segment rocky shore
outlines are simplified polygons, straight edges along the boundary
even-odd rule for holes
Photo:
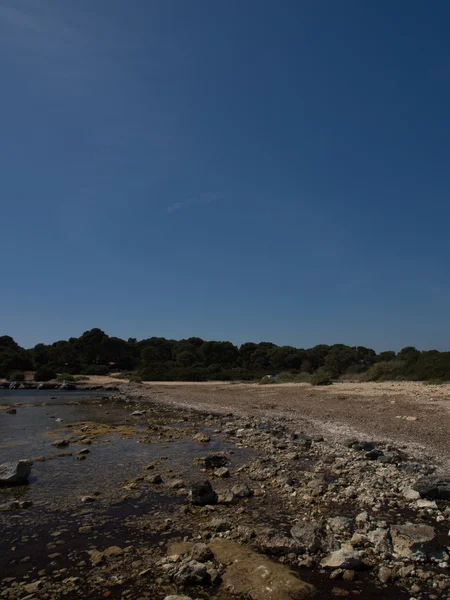
[[[111,598],[154,600],[189,598],[300,600],[304,598],[335,598],[450,599],[450,476],[426,460],[409,455],[407,447],[364,437],[337,441],[299,428],[287,418],[244,418],[228,414],[202,412],[170,407],[125,391],[102,402],[106,415],[113,407],[124,414],[112,424],[63,422],[57,439],[47,445],[64,449],[56,460],[73,460],[73,468],[87,468],[105,447],[105,439],[127,438],[150,451],[158,447],[158,458],[149,462],[129,458],[136,474],[109,491],[86,489],[84,495],[57,504],[20,506],[38,480],[26,486],[2,488],[0,512],[0,599]],[[121,469],[113,464],[98,463],[96,468]],[[17,415],[4,412],[0,419],[14,419]],[[193,459],[189,449],[194,446],[201,451]],[[35,456],[32,473],[40,469]],[[50,455],[36,458],[49,460]]]

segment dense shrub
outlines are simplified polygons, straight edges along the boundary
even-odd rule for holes
[[[323,369],[318,369],[311,377],[311,384],[315,386],[320,386],[331,385],[332,381],[328,372]]]
[[[10,373],[8,378],[10,382],[11,381],[18,382],[22,382],[25,380],[25,376],[23,372],[24,371],[14,371]]]
[[[46,382],[56,378],[56,374],[54,370],[48,366],[44,365],[37,370],[34,375],[34,380],[40,382]]]
[[[383,362],[378,362],[371,366],[365,374],[364,374],[362,379],[365,381],[381,381],[394,378],[395,374],[400,372],[401,367],[403,366],[403,362],[399,361],[390,361],[386,362],[382,361]]]
[[[128,378],[129,383],[142,383],[142,380],[140,376],[136,374],[132,375]]]
[[[61,373],[63,374],[58,374],[56,378],[59,382],[67,381],[68,382],[75,382],[75,378],[72,374],[68,373]]]
[[[261,385],[272,384],[276,383],[276,381],[272,375],[266,375],[260,379],[259,384]]]
[[[109,372],[109,368],[105,365],[90,365],[84,370],[84,374],[92,376],[100,376],[107,375]]]

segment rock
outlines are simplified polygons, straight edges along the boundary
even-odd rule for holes
[[[203,432],[199,432],[192,437],[193,441],[204,444],[210,442],[211,439],[209,435]]]
[[[205,480],[203,481],[198,481],[192,484],[189,493],[189,501],[191,504],[203,506],[208,505],[212,505],[217,504],[218,496],[214,490],[209,480]]]
[[[94,502],[98,499],[94,496],[90,496],[89,495],[81,497],[81,502],[85,503],[89,503]]]
[[[392,548],[389,536],[389,530],[381,528],[378,528],[366,534],[368,539],[374,547],[377,552],[382,553],[392,553]]]
[[[232,488],[233,497],[238,498],[247,498],[253,496],[254,492],[246,485],[237,485]]]
[[[383,583],[386,583],[391,579],[392,575],[392,570],[386,566],[382,566],[379,570],[378,572],[378,576],[379,580]]]
[[[78,451],[77,450],[77,455],[86,455],[90,453],[90,450],[87,448],[83,449],[82,449]]]
[[[20,460],[1,464],[0,467],[0,486],[24,484],[27,483],[29,475],[30,475],[33,462],[29,460]]]
[[[8,414],[16,414],[17,412],[18,411],[14,408],[10,408],[5,411]]]
[[[106,549],[103,553],[105,557],[117,556],[121,556],[124,552],[123,549],[117,546],[111,546]]]
[[[185,487],[185,483],[183,480],[179,479],[175,479],[167,483],[166,486],[169,489],[181,489]]]
[[[327,555],[320,563],[322,567],[331,568],[353,569],[358,568],[361,564],[361,556],[360,552],[353,550],[342,548],[341,549],[333,552]]]
[[[205,562],[210,560],[213,558],[213,554],[211,550],[207,544],[203,543],[196,543],[193,547],[191,553],[191,559],[200,562]]]
[[[88,552],[90,556],[91,562],[93,566],[97,566],[104,562],[105,561],[105,557],[104,553],[96,550],[92,550]]]
[[[322,546],[322,528],[319,523],[313,521],[308,522],[299,522],[292,527],[290,531],[291,535],[305,552],[309,553],[318,551]]]
[[[296,577],[289,568],[281,564],[270,560],[259,554],[254,552],[239,544],[229,540],[214,538],[210,545],[216,559],[226,567],[223,577],[223,583],[232,594],[241,595],[252,600],[308,600],[314,597],[315,589],[312,585],[305,583]]]
[[[210,581],[210,577],[207,566],[205,564],[192,560],[185,562],[184,561],[174,575],[174,580],[179,583],[184,585],[188,584],[197,585],[205,582]]]
[[[376,460],[382,457],[384,454],[381,450],[375,449],[372,450],[367,452],[366,451],[365,458],[368,460]]]
[[[161,476],[162,475],[156,474],[155,475],[147,477],[147,482],[151,484],[159,484],[163,483],[163,480]]]
[[[337,516],[332,518],[328,519],[327,523],[332,532],[337,533],[341,533],[345,532],[352,533],[354,528],[353,519],[343,516]]]
[[[215,518],[210,521],[208,525],[209,528],[214,530],[218,532],[222,532],[230,530],[232,526],[230,521],[226,519],[219,518]]]
[[[417,491],[411,488],[405,488],[403,491],[403,497],[408,500],[412,500],[410,501],[416,500],[420,498],[420,493]]]
[[[224,467],[220,467],[214,471],[214,475],[221,478],[226,478],[230,476],[230,472],[228,468]]]
[[[65,447],[69,445],[69,441],[66,439],[60,439],[55,441],[51,443],[51,445],[57,448],[60,448]]]
[[[435,499],[443,499],[450,500],[450,475],[447,474],[437,475],[421,478],[413,487],[419,493],[422,498]]]
[[[79,461],[83,461],[86,460],[86,456],[84,455],[79,455],[75,458]]]
[[[191,597],[176,595],[169,595],[164,598],[164,600],[192,600],[192,598]]]
[[[433,509],[437,509],[438,507],[435,501],[431,500],[423,499],[418,499],[416,503],[417,508]]]
[[[433,527],[422,524],[408,524],[404,525],[391,526],[390,530],[394,551],[399,557],[408,558],[418,551],[423,551],[424,545],[431,541],[436,537],[436,533]]]
[[[135,410],[132,414],[131,412],[132,416],[133,416],[137,417],[142,416],[145,414],[145,411]]]
[[[279,555],[286,555],[292,553],[297,553],[301,552],[299,545],[294,539],[280,535],[263,534],[258,537],[256,543],[259,550],[266,554]]]
[[[227,464],[228,460],[226,456],[218,454],[214,454],[216,455],[210,455],[205,457],[204,462],[206,468],[208,469],[224,467]]]

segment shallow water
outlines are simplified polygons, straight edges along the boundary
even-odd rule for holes
[[[160,440],[159,436],[149,437],[145,430],[146,418],[135,419],[122,404],[115,404],[99,397],[98,393],[66,392],[55,397],[48,391],[22,390],[8,392],[8,404],[16,406],[17,414],[7,414],[5,410],[0,410],[0,463],[22,459],[47,458],[44,462],[34,461],[29,485],[10,488],[0,488],[0,503],[13,499],[29,500],[38,505],[51,505],[52,509],[79,505],[80,496],[98,494],[99,500],[112,500],[120,494],[123,484],[129,479],[149,472],[143,471],[144,466],[159,460],[158,469],[165,471],[172,469],[176,477],[191,478],[198,477],[199,467],[192,462],[210,451],[227,450],[235,452],[232,462],[237,463],[250,454],[232,445],[214,440],[205,447],[188,438],[193,433],[187,430],[183,438],[184,422],[172,423],[163,426],[164,431],[176,430],[175,439]],[[51,445],[55,439],[77,437],[68,425],[85,422],[130,426],[136,426],[136,435],[128,439],[110,432],[103,435],[91,436],[92,444],[88,446],[78,441],[63,448],[56,448]],[[89,448],[86,460],[77,460],[77,451]],[[48,458],[63,453],[72,453],[72,456]],[[140,443],[143,439],[150,443]]]

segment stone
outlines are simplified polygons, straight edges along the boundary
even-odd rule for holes
[[[0,486],[26,484],[31,471],[33,462],[29,460],[20,460],[1,464],[0,467]]]
[[[222,577],[224,586],[233,594],[241,594],[251,600],[308,600],[315,596],[315,588],[296,577],[290,569],[284,565],[270,560],[260,554],[256,553],[233,541],[218,538],[214,538],[210,544],[216,560],[226,566],[225,571]]]
[[[81,497],[81,502],[86,503],[91,503],[96,501],[98,499],[94,496],[90,496],[89,495]]]
[[[192,598],[190,597],[178,595],[169,595],[164,598],[164,600],[192,600]]]
[[[361,564],[361,553],[354,550],[344,548],[340,548],[342,549],[332,552],[325,557],[320,563],[322,567],[331,568],[353,569],[358,568]]]
[[[368,539],[374,547],[377,552],[384,553],[392,553],[392,548],[389,536],[389,530],[381,528],[378,528],[366,534]]]
[[[215,455],[210,455],[205,457],[204,462],[206,468],[209,469],[224,467],[227,464],[228,460],[226,456],[219,454],[213,454]]]
[[[169,489],[181,489],[185,487],[185,483],[183,480],[179,479],[174,479],[166,484],[166,487]]]
[[[155,485],[163,483],[163,480],[161,476],[162,475],[156,474],[155,475],[147,477],[147,482],[151,484],[155,484]]]
[[[194,560],[190,560],[186,562],[183,562],[174,575],[174,580],[179,583],[184,585],[188,584],[197,585],[206,582],[210,580],[210,576],[206,565]]]
[[[60,440],[55,440],[51,445],[57,448],[60,448],[65,447],[69,445],[69,441],[66,439],[58,439]]]
[[[301,548],[305,552],[309,553],[318,551],[322,546],[322,529],[319,523],[312,521],[307,521],[305,522],[301,521],[293,526],[290,531],[291,535]]]
[[[230,472],[228,468],[226,467],[220,467],[214,471],[214,475],[220,478],[226,478],[230,476]]]
[[[204,444],[208,443],[211,439],[209,435],[203,432],[199,432],[192,437],[193,441]]]
[[[133,417],[134,416],[137,417],[142,416],[144,415],[146,411],[135,410],[135,411],[131,413]]]
[[[9,414],[16,414],[17,412],[18,411],[14,408],[10,408],[6,410],[6,413]]]
[[[194,482],[190,489],[188,498],[190,503],[192,504],[201,506],[217,504],[218,496],[214,490],[209,480],[207,480]]]
[[[345,532],[352,533],[354,528],[353,519],[343,516],[337,516],[332,518],[328,519],[327,524],[331,530],[335,533],[341,533]]]
[[[247,498],[253,496],[254,492],[248,486],[244,484],[245,485],[237,485],[232,488],[232,492],[234,497],[237,498]]]
[[[416,500],[420,498],[420,493],[417,491],[411,488],[405,488],[403,491],[403,496],[406,500],[410,500],[411,501]]]
[[[417,508],[428,509],[437,509],[438,507],[435,501],[431,500],[423,499],[418,499],[416,503]]]
[[[99,565],[105,561],[105,557],[104,553],[97,550],[92,550],[88,552],[90,556],[91,562],[93,566],[97,566]]]
[[[413,487],[419,493],[422,498],[435,499],[441,499],[450,500],[450,475],[446,474],[440,474],[442,475],[437,475],[426,477],[419,479]]]
[[[392,575],[392,570],[385,566],[383,566],[379,569],[378,574],[379,581],[385,584],[386,583],[391,579]]]
[[[117,556],[121,556],[124,552],[123,549],[117,546],[111,546],[106,549],[103,553],[105,557]]]
[[[77,455],[86,455],[90,453],[90,450],[87,448],[83,449],[82,449],[78,451],[77,450]]]
[[[404,525],[391,526],[390,530],[394,551],[397,556],[405,558],[409,558],[417,551],[423,551],[425,545],[436,537],[436,533],[433,527],[422,524],[408,524]]]
[[[207,544],[199,542],[194,545],[191,552],[191,559],[195,560],[199,562],[205,562],[211,560],[213,557],[212,551]]]
[[[227,519],[219,518],[215,518],[210,521],[208,525],[209,528],[214,530],[218,532],[222,532],[230,530],[232,526],[230,521]]]
[[[298,543],[292,538],[281,535],[272,535],[269,533],[259,535],[256,542],[256,543],[259,550],[265,554],[278,555],[286,555],[292,553],[299,553],[301,550]]]

